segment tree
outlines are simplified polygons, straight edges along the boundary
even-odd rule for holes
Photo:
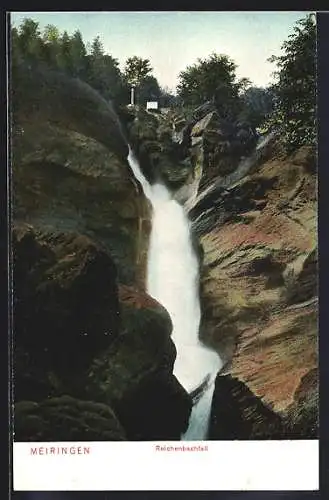
[[[179,74],[179,83],[177,87],[178,96],[183,100],[185,106],[198,106],[208,101],[213,101],[216,105],[219,112],[223,117],[231,118],[236,116],[240,107],[239,94],[241,90],[247,83],[246,79],[239,81],[236,80],[236,65],[228,56],[220,54],[213,53],[206,59],[199,58],[195,64],[188,67]]]
[[[88,55],[80,30],[75,31],[71,36],[66,30],[61,34],[57,27],[53,25],[47,25],[41,35],[38,23],[30,19],[25,19],[18,29],[11,27],[11,58],[13,70],[22,62],[44,64],[57,69],[71,76],[77,77],[85,81],[100,92],[107,99],[114,98],[120,103],[126,103],[129,98],[129,87],[119,68],[119,63],[115,58],[105,53],[100,37],[96,37],[90,46]],[[157,91],[157,82],[145,80],[145,92],[150,92],[153,96]],[[140,74],[144,83],[145,68],[143,66]],[[151,69],[147,66],[147,70]]]
[[[247,123],[254,128],[260,127],[270,114],[273,108],[273,96],[271,90],[257,87],[251,87],[247,88],[241,96],[242,104],[242,110],[239,116],[239,120]]]
[[[159,100],[161,96],[161,90],[158,82],[156,78],[151,75],[147,75],[141,82],[139,88],[139,104],[146,104],[147,101],[154,100]]]
[[[20,44],[18,29],[14,27],[11,30],[10,44],[11,48],[11,61],[13,66],[17,65],[19,63],[23,60],[23,55],[21,51]]]
[[[86,78],[89,84],[99,90],[103,91],[104,89],[103,75],[104,71],[104,66],[103,62],[104,52],[102,44],[99,35],[92,41],[90,48],[90,53],[87,57],[87,73]]]
[[[315,145],[316,141],[316,27],[313,14],[309,14],[305,18],[298,21],[295,26],[293,31],[288,40],[283,43],[282,48],[283,54],[279,56],[272,56],[269,61],[276,63],[278,69],[274,74],[276,81],[272,88],[275,93],[275,105],[271,124],[281,131],[283,140],[287,150],[292,150],[304,144]]]
[[[239,80],[238,85],[239,94],[241,95],[246,93],[251,87],[251,83],[250,79],[244,77]]]
[[[133,57],[127,59],[124,70],[124,77],[126,81],[130,86],[139,91],[141,85],[147,76],[149,76],[152,71],[152,68],[148,59],[143,59],[134,55]]]
[[[60,69],[69,74],[73,74],[73,70],[72,63],[70,55],[70,51],[71,41],[70,37],[67,32],[68,31],[64,31],[60,38],[60,52],[58,58],[58,65]]]
[[[60,54],[60,33],[57,27],[53,25],[49,24],[45,28],[43,32],[42,40],[43,54],[43,59],[50,65],[56,67],[58,66]]]
[[[95,88],[106,98],[115,98],[122,94],[122,80],[118,60],[109,55],[105,54],[103,46],[99,36],[92,41],[90,53],[88,56],[88,61],[87,80],[89,84]]]
[[[124,73],[126,79],[127,79],[128,83],[135,86],[139,86],[143,79],[152,72],[152,68],[148,59],[143,59],[136,56],[127,59],[125,66]]]
[[[73,75],[81,78],[85,78],[87,66],[87,59],[86,48],[82,38],[81,32],[78,30],[74,32],[74,33],[71,39],[69,54],[70,60],[72,61]]]
[[[99,36],[98,36],[92,41],[91,50],[91,55],[94,60],[98,60],[101,59],[104,55],[104,51],[102,43]]]
[[[52,43],[59,43],[60,33],[57,27],[53,25],[49,24],[45,27],[43,34],[43,40]]]
[[[19,28],[18,37],[18,48],[20,52],[26,60],[30,61],[34,61],[41,58],[42,49],[42,45],[41,34],[39,28],[39,23],[36,22],[29,18],[25,18]]]

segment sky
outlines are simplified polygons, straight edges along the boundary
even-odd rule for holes
[[[127,58],[136,55],[150,60],[154,76],[158,79],[160,86],[174,90],[178,82],[178,74],[189,65],[194,64],[198,58],[206,58],[213,52],[230,56],[238,66],[236,72],[238,78],[248,77],[254,85],[264,87],[272,81],[272,73],[276,66],[266,60],[271,56],[280,54],[282,44],[293,30],[296,21],[306,16],[307,12],[302,11],[262,12],[189,11],[101,12],[11,12],[11,23],[17,27],[25,17],[29,17],[38,22],[41,30],[48,24],[54,24],[61,31],[67,30],[70,34],[79,28],[86,43],[91,42],[97,35],[101,38],[105,51],[117,59],[122,70]]]

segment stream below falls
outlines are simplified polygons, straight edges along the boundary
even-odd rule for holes
[[[153,208],[151,233],[149,246],[147,268],[147,292],[167,309],[173,324],[172,338],[176,346],[177,354],[174,366],[174,374],[181,384],[192,396],[194,402],[187,431],[181,436],[181,440],[207,440],[212,398],[214,389],[215,378],[222,365],[221,360],[217,353],[206,347],[199,341],[199,330],[201,314],[199,295],[199,267],[198,260],[193,248],[190,223],[185,210],[177,201],[173,199],[168,189],[163,185],[158,183],[151,185],[142,173],[138,161],[129,147],[128,162],[145,195],[149,200]]]

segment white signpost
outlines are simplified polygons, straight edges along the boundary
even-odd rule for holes
[[[147,101],[146,105],[146,109],[149,110],[158,110],[158,101]]]

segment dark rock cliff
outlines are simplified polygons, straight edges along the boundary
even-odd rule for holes
[[[87,85],[47,69],[23,66],[15,69],[12,82],[12,193],[13,215],[12,239],[13,269],[14,360],[15,440],[68,440],[177,439],[186,428],[192,401],[171,373],[176,353],[171,337],[171,322],[167,312],[144,292],[145,262],[149,229],[149,208],[127,164],[128,146],[112,106]]]

